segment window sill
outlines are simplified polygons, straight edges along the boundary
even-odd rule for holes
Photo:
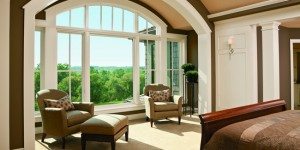
[[[109,105],[95,106],[94,109],[94,114],[97,115],[107,113],[118,113],[122,112],[133,111],[145,109],[145,108],[144,104],[125,103],[121,103],[123,104],[113,104]],[[39,111],[36,111],[35,114],[35,122],[42,122],[41,116]]]

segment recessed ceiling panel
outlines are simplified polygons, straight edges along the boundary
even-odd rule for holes
[[[257,3],[265,1],[268,1],[266,0],[201,0],[202,4],[203,3],[210,13],[216,13],[224,11],[241,7]]]

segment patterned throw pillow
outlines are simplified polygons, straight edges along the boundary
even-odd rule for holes
[[[69,96],[66,96],[58,100],[48,99],[46,99],[44,100],[46,107],[55,108],[62,108],[67,111],[75,109],[75,108],[71,101],[70,100]]]
[[[149,97],[150,97],[152,98],[154,102],[162,102],[169,101],[169,100],[171,96],[170,91],[168,88],[167,90],[159,91],[149,91]]]

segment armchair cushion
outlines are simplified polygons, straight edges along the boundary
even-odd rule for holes
[[[68,127],[79,124],[84,122],[93,116],[88,112],[86,111],[75,110],[71,110],[73,111],[69,111],[66,113],[67,117],[67,123]]]
[[[155,102],[166,102],[170,100],[171,94],[169,89],[165,90],[159,91],[151,91],[150,89],[149,94],[149,95],[153,100]]]
[[[154,102],[154,109],[156,112],[165,111],[178,111],[178,105],[173,102]]]
[[[71,102],[69,98],[69,96],[66,96],[58,100],[50,99],[45,99],[44,102],[46,106],[46,107],[55,108],[62,108],[67,111],[75,109],[74,105]]]

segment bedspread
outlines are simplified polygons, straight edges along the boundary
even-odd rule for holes
[[[251,119],[229,125],[222,128],[216,132],[214,134],[207,144],[206,144],[204,149],[209,150],[257,150],[255,149],[264,150],[291,150],[300,149],[300,110],[290,110],[286,111]]]

